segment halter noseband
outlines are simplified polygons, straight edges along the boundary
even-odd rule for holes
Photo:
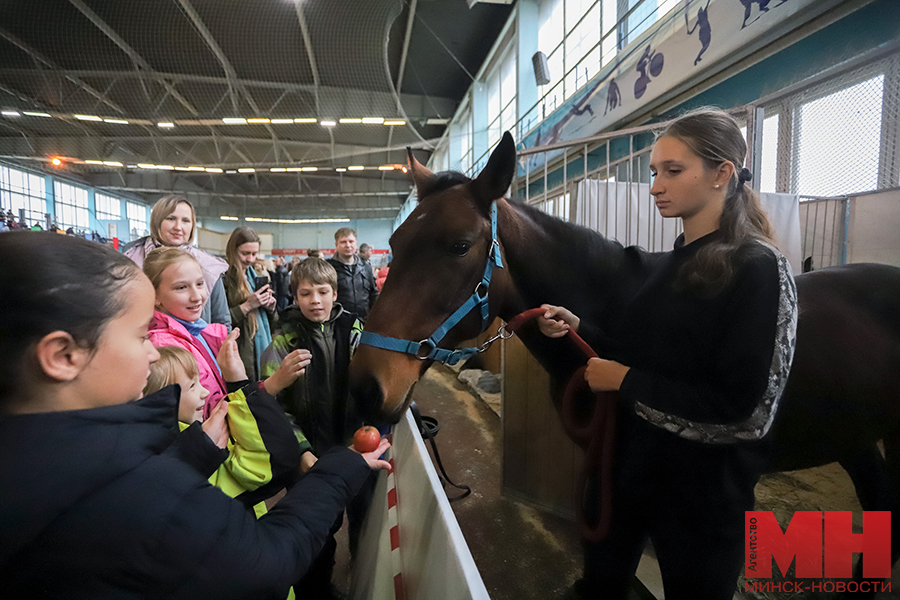
[[[450,365],[454,365],[485,349],[495,338],[480,347],[446,349],[437,347],[448,332],[474,309],[480,306],[482,319],[482,332],[488,329],[489,308],[488,295],[493,267],[503,268],[500,248],[497,235],[497,205],[493,202],[491,212],[491,243],[483,276],[470,297],[449,317],[435,331],[430,337],[419,342],[392,338],[364,330],[358,343],[398,352],[410,354],[421,360],[432,360]],[[505,337],[502,332],[497,337]]]

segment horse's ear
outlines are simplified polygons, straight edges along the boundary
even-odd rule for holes
[[[485,167],[473,182],[473,188],[476,198],[486,208],[490,207],[493,201],[504,196],[511,184],[516,168],[516,155],[515,144],[511,135],[508,131],[503,134],[502,139],[492,153]]]
[[[419,162],[414,156],[410,147],[407,147],[409,172],[417,189],[417,195],[420,200],[425,194],[426,196],[434,178],[433,172]]]

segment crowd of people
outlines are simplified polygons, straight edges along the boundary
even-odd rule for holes
[[[0,495],[1,576],[21,597],[57,597],[77,578],[87,597],[118,591],[138,597],[153,591],[167,597],[228,597],[333,599],[343,595],[332,583],[336,533],[348,511],[351,555],[355,554],[362,522],[372,498],[377,470],[389,467],[381,458],[389,443],[361,456],[347,447],[364,420],[350,397],[347,382],[349,362],[362,330],[362,320],[377,296],[371,264],[356,255],[356,232],[344,227],[335,235],[338,258],[330,262],[314,255],[288,266],[283,258],[261,259],[259,236],[249,227],[237,227],[228,239],[224,260],[194,246],[196,218],[193,206],[182,196],[165,196],[151,210],[150,234],[125,246],[122,252],[82,239],[43,232],[0,236],[0,280],[6,292],[1,314],[3,376],[23,383],[0,388],[0,431],[5,432],[0,471],[10,485]],[[85,542],[72,533],[106,510],[130,535],[107,533]],[[37,272],[10,265],[12,257],[37,256]],[[68,467],[61,478],[53,474],[62,463]],[[48,452],[57,456],[48,464],[42,462]],[[37,280],[56,282],[47,290]],[[27,433],[52,430],[33,438]]]
[[[379,288],[364,245],[357,251],[356,232],[346,227],[335,232],[335,256],[327,261],[312,252],[291,266],[259,259],[260,238],[250,227],[237,227],[228,240],[224,261],[194,247],[195,211],[184,197],[167,196],[153,207],[149,234],[120,252],[76,237],[33,232],[0,236],[0,493],[0,578],[9,597],[303,598],[339,598],[331,582],[337,531],[347,510],[352,557],[378,468],[390,468],[380,457],[388,443],[365,455],[347,447],[362,418],[348,390],[349,363]],[[637,247],[626,250],[642,276],[621,319],[605,324],[586,322],[563,306],[545,304],[539,330],[552,339],[576,330],[602,357],[588,360],[584,376],[592,391],[618,391],[612,494],[616,508],[607,538],[585,544],[584,576],[571,591],[578,598],[628,598],[645,541],[653,541],[668,599],[732,598],[744,551],[744,512],[753,509],[753,489],[767,460],[769,432],[790,367],[796,342],[797,296],[787,261],[774,246],[772,229],[749,183],[744,138],[732,116],[701,109],[677,120],[658,138],[651,153],[652,193],[661,216],[682,218],[683,230],[671,252],[650,255]]]

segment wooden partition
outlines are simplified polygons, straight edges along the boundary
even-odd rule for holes
[[[557,411],[552,403],[549,392],[549,376],[516,336],[502,343],[503,412],[503,494],[525,501],[539,508],[570,518],[574,518],[573,490],[576,475],[583,461],[583,453],[565,434]]]

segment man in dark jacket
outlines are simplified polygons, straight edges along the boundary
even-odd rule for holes
[[[275,260],[275,272],[273,281],[276,297],[276,310],[279,314],[288,306],[292,303],[292,294],[290,288],[290,274],[287,269],[285,264],[285,260],[283,256],[278,256]]]
[[[376,299],[378,295],[372,268],[357,256],[356,237],[356,231],[350,228],[340,228],[335,234],[336,252],[334,258],[328,260],[338,273],[338,301],[344,309],[355,314],[364,321]]]

